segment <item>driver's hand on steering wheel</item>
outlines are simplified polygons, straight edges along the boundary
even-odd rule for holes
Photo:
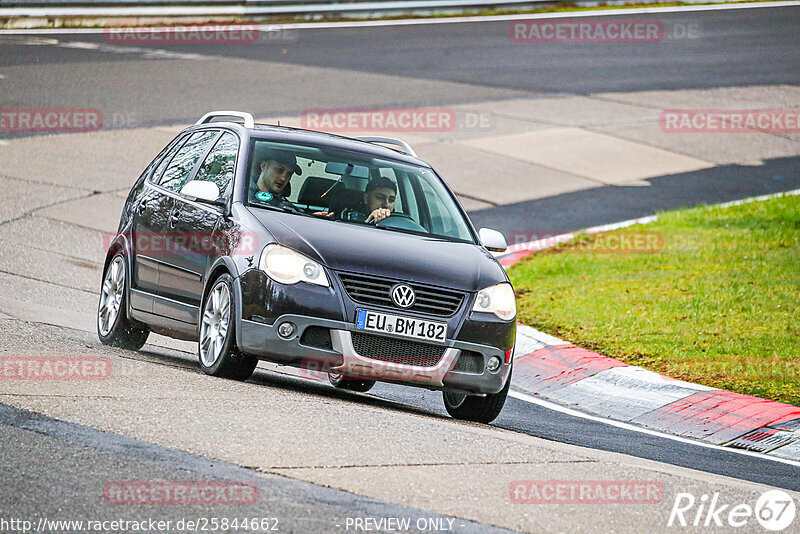
[[[377,224],[382,220],[390,216],[392,212],[388,209],[384,208],[380,208],[373,210],[365,222],[368,223],[373,222]]]

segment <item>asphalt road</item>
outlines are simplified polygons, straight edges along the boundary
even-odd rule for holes
[[[627,454],[668,464],[702,470],[707,472],[792,490],[800,490],[800,480],[797,467],[774,462],[770,460],[744,456],[731,452],[709,449],[689,444],[618,428],[599,422],[574,417],[510,397],[500,415],[491,425],[558,442],[612,452]],[[371,394],[423,410],[433,414],[446,414],[442,404],[440,393],[411,391],[394,385],[378,384]]]
[[[260,474],[250,469],[115,434],[57,420],[32,412],[0,404],[0,438],[4,445],[0,451],[0,461],[4,467],[0,489],[0,518],[31,522],[35,526],[40,521],[88,521],[171,522],[171,528],[162,530],[178,532],[180,523],[193,522],[198,530],[209,527],[211,518],[219,518],[255,520],[259,530],[301,534],[311,532],[345,532],[352,529],[354,519],[365,517],[392,517],[409,519],[412,525],[430,522],[447,525],[461,533],[510,532],[506,530],[381,501],[281,476]],[[121,506],[105,487],[131,480],[240,485],[252,488],[255,502],[205,505],[168,503],[145,506]],[[78,528],[58,528],[52,525],[41,532],[82,531]],[[105,528],[105,532],[143,530],[131,528]]]
[[[296,113],[308,108],[454,104],[463,102],[545,94],[577,94],[778,84],[800,84],[800,56],[797,52],[797,28],[800,24],[800,7],[624,16],[625,19],[654,20],[665,26],[665,39],[657,43],[527,44],[510,42],[508,22],[499,22],[328,29],[291,30],[277,37],[247,44],[201,45],[171,45],[159,43],[110,43],[100,34],[41,36],[0,35],[0,74],[4,74],[0,103],[5,107],[94,107],[110,113],[132,114],[138,125],[189,122],[210,109],[246,109],[257,115]],[[694,25],[693,38],[670,38],[677,30]],[[81,42],[102,45],[98,50],[81,46]],[[47,38],[57,37],[61,45],[47,45]],[[153,50],[177,54],[173,57]]]

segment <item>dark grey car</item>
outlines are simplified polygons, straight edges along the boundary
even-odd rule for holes
[[[97,324],[102,342],[135,350],[143,346],[150,331],[198,342],[199,363],[205,373],[243,381],[251,376],[259,359],[328,372],[332,384],[339,388],[366,392],[378,380],[443,391],[447,411],[456,418],[489,422],[501,412],[510,382],[516,326],[515,296],[504,270],[489,252],[506,249],[502,235],[489,229],[475,230],[446,183],[402,141],[385,138],[353,139],[304,130],[254,124],[252,116],[239,112],[212,112],[177,136],[150,164],[135,183],[124,206],[118,231],[106,255]],[[393,193],[380,212],[367,213],[370,190],[377,183]],[[238,116],[243,122],[214,121]]]

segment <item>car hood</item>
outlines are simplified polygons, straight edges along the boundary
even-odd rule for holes
[[[334,270],[368,274],[473,292],[507,280],[504,270],[484,248],[473,244],[453,242],[349,223],[331,221],[300,215],[276,212],[255,208],[249,210],[259,220],[278,243],[302,253]]]

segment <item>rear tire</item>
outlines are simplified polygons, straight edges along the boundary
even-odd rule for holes
[[[336,388],[339,389],[364,393],[368,391],[376,384],[376,380],[355,379],[342,374],[335,373],[328,371],[329,382]]]
[[[122,253],[117,253],[109,263],[104,273],[97,315],[97,330],[100,341],[106,345],[132,350],[139,350],[145,343],[149,334],[149,329],[143,324],[130,320],[127,315],[127,290],[126,261]]]
[[[233,298],[232,279],[228,273],[219,276],[214,282],[211,289],[205,299],[201,318],[200,333],[198,344],[198,356],[201,368],[208,375],[242,381],[246,380],[251,377],[258,363],[258,358],[240,353],[235,343],[235,320],[236,314],[235,303]]]
[[[507,397],[511,381],[511,374],[510,372],[504,388],[496,394],[488,394],[484,397],[473,396],[443,391],[443,399],[447,411],[453,418],[461,420],[470,421],[488,424],[494,420],[501,412]]]

